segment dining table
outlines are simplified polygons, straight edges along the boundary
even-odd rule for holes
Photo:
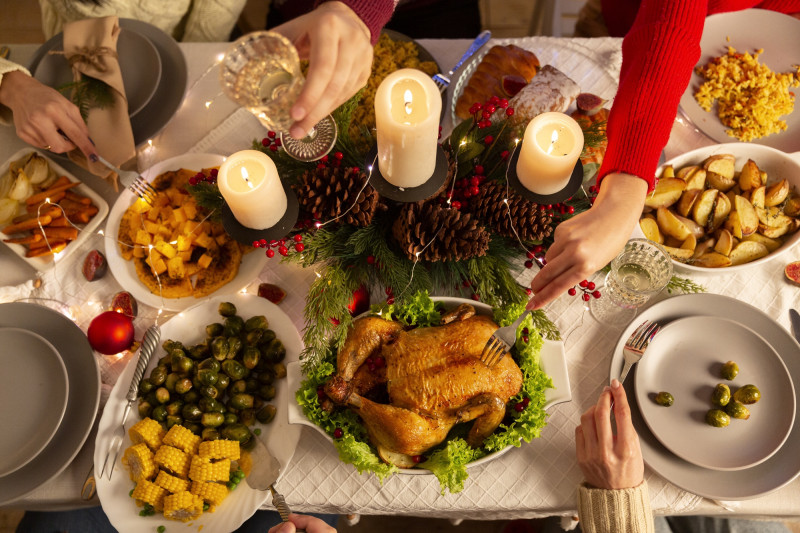
[[[489,462],[470,468],[463,492],[443,494],[435,476],[395,474],[381,482],[372,474],[359,474],[353,467],[340,461],[333,445],[316,431],[303,426],[296,450],[278,486],[293,510],[300,512],[382,515],[406,515],[454,519],[491,520],[552,516],[575,517],[577,489],[583,478],[575,456],[574,431],[582,413],[593,404],[609,381],[610,358],[626,324],[612,325],[596,322],[581,298],[563,295],[543,309],[562,333],[571,388],[571,401],[551,407],[542,436]],[[229,43],[179,43],[188,66],[188,81],[182,104],[163,129],[137,148],[140,171],[178,154],[215,153],[226,155],[248,147],[266,131],[251,115],[221,94],[217,65]],[[81,274],[81,261],[90,248],[103,248],[100,231],[81,244],[83,250],[47,272],[39,272],[4,246],[0,246],[0,303],[17,301],[56,302],[70,307],[72,318],[84,331],[114,293],[125,289],[109,274],[90,284]],[[783,270],[787,262],[800,259],[800,249],[795,248],[776,260],[731,273],[716,270],[706,274],[675,272],[703,286],[707,292],[736,298],[764,312],[788,331],[790,309],[800,307],[800,288],[785,281]],[[648,468],[645,474],[654,513],[662,515],[717,515],[779,518],[800,516],[800,480],[795,480],[766,495],[738,501],[717,501],[688,492]],[[92,468],[97,424],[71,463],[52,479],[21,498],[2,504],[2,508],[48,510],[70,509],[99,504],[97,499],[81,500],[81,487]],[[577,57],[586,77],[601,76],[618,82],[621,63],[621,38],[580,39],[537,36],[491,41],[568,49]],[[288,296],[278,305],[301,331],[304,326],[303,306],[315,272],[282,262],[273,258],[243,291],[255,294],[260,283],[273,283],[283,288]],[[663,155],[668,159],[712,142],[679,113]],[[422,39],[417,42],[432,55],[444,71],[453,66],[471,43],[467,40]],[[95,354],[103,381],[100,408],[130,358]],[[119,193],[107,182],[60,158],[60,163],[112,205]],[[0,127],[0,162],[28,145],[17,138],[13,126]],[[159,311],[141,303],[134,325],[139,339]],[[37,49],[37,45],[9,43],[11,59],[25,65]],[[449,106],[456,83],[448,91],[442,125],[444,138],[453,127]],[[537,268],[525,268],[520,261],[516,274],[520,283],[528,285]],[[591,280],[601,285],[604,274],[598,273]],[[665,292],[659,299],[676,297]]]

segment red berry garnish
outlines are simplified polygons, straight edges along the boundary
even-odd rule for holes
[[[334,157],[339,160],[342,160],[343,158],[343,153],[341,152],[336,152],[335,154],[334,152]]]
[[[530,398],[529,397],[525,397],[522,401],[522,404],[527,407],[528,406],[530,402]]]
[[[374,372],[377,368],[375,364],[371,362],[371,363],[368,364],[368,369],[372,372]]]
[[[570,206],[567,208],[567,212],[570,214],[574,214],[575,210],[576,209],[572,206]]]
[[[471,296],[471,297],[474,301],[478,301],[480,300],[480,296],[476,293],[473,293]]]
[[[465,279],[462,283],[463,287],[469,287],[471,286],[471,282],[470,281]]]
[[[333,437],[337,439],[341,438],[344,434],[344,433],[342,429],[337,427],[338,428],[335,428],[333,433]]]
[[[586,287],[589,291],[593,291],[594,290],[596,286],[594,282],[588,282]]]
[[[534,293],[533,292],[532,289],[528,288],[525,289],[527,295],[530,296]]]
[[[270,249],[267,249],[265,253],[268,258],[270,258],[274,257],[275,253],[274,250]]]
[[[523,341],[526,345],[529,341],[529,339],[528,335],[523,335],[522,338]]]
[[[387,304],[391,305],[393,304],[395,300],[394,296],[389,296],[386,301]]]
[[[258,241],[253,241],[252,246],[255,248],[259,248],[260,246],[260,242]]]
[[[272,139],[276,138],[277,134],[275,131],[270,131],[272,130],[268,131],[268,137]]]
[[[528,251],[526,254],[527,258],[529,259],[533,259],[535,257],[535,253],[534,255],[533,251]]]
[[[381,368],[385,366],[385,360],[382,356],[379,356],[375,357],[374,362],[377,368]]]
[[[517,412],[521,412],[525,410],[525,405],[522,403],[518,403],[514,404],[514,410]]]
[[[568,294],[571,296],[575,296],[577,293],[576,289],[574,287],[570,287],[572,288],[568,289]]]
[[[533,261],[529,260],[527,260],[526,262],[525,260],[524,266],[527,268],[532,268],[533,266]]]
[[[475,174],[483,175],[482,174],[484,173],[484,167],[481,165],[475,165],[474,170]]]
[[[264,137],[261,142],[262,146],[266,146],[265,147],[269,145],[271,141],[269,140],[271,139]]]
[[[490,119],[492,112],[489,111],[488,108],[486,108],[482,111],[482,115],[481,113],[482,118],[486,120]]]
[[[278,142],[276,139],[276,144],[270,145],[269,148],[271,151],[276,152],[278,148],[277,144]]]
[[[596,299],[600,298],[601,296],[601,292],[598,290],[596,290],[592,292],[592,296]]]
[[[339,319],[338,319],[334,317],[330,317],[329,319],[332,324],[336,326],[338,326],[340,323]]]
[[[425,461],[425,457],[422,455],[416,455],[412,456],[412,461],[416,464],[418,464]]]
[[[579,284],[580,287],[583,288],[587,288],[588,284],[588,281],[584,279]]]
[[[303,252],[304,250],[304,244],[302,243],[296,243],[294,247],[296,252]]]
[[[538,254],[542,252],[544,248],[543,247],[542,245],[535,245],[532,249],[532,252],[533,250],[534,254]]]
[[[507,108],[509,103],[507,99],[503,98],[499,100],[498,106],[504,109]]]
[[[509,117],[513,116],[514,112],[514,109],[510,107],[508,107],[505,112],[508,117]]]
[[[582,296],[582,299],[585,301],[589,301],[590,299],[590,295],[588,293],[584,293]]]
[[[367,256],[366,260],[368,264],[373,265],[375,262],[375,257],[371,255]]]
[[[303,238],[302,234],[298,234],[300,233],[296,234],[291,238],[296,242],[302,242]]]
[[[500,155],[503,160],[507,159],[508,155],[509,155],[509,151],[507,150],[503,150]]]
[[[487,135],[484,140],[485,144],[490,145],[494,140],[493,136],[489,135]]]
[[[451,206],[457,210],[460,210],[462,206],[461,202],[460,202],[456,200],[451,203]]]
[[[210,175],[215,178],[218,176],[218,169],[216,168],[212,168],[210,171]]]
[[[389,286],[388,285],[385,289],[385,293],[387,296],[391,296],[393,293],[393,289]]]
[[[475,186],[471,186],[469,190],[471,196],[476,196],[478,195],[480,191],[477,185],[473,185]]]
[[[285,246],[279,246],[278,249],[278,251],[281,255],[286,256],[288,255],[288,248]]]

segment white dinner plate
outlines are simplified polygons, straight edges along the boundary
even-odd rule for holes
[[[36,333],[22,328],[0,328],[0,368],[6,369],[0,375],[0,426],[3,430],[0,434],[0,478],[25,466],[43,450],[50,441],[61,423],[68,399],[68,386],[66,368],[53,345]]]
[[[94,462],[96,469],[97,492],[103,509],[113,526],[120,532],[155,531],[158,526],[165,525],[168,530],[182,530],[183,524],[166,519],[160,514],[143,518],[137,514],[139,509],[129,494],[134,485],[121,461],[121,452],[111,480],[98,476],[112,438],[119,433],[119,425],[138,356],[131,359],[113,389],[100,419],[94,453]],[[216,296],[173,317],[161,326],[161,342],[171,339],[190,345],[206,339],[205,325],[220,321],[219,302],[232,302],[236,307],[238,315],[245,319],[258,315],[264,315],[286,349],[285,363],[298,361],[302,346],[299,333],[289,317],[275,305],[263,298],[254,295],[238,294],[227,296]],[[254,490],[244,481],[219,505],[214,513],[204,513],[200,518],[189,523],[192,531],[206,533],[227,533],[236,529],[256,511],[267,499],[269,492]],[[255,424],[262,430],[258,437],[281,464],[281,477],[295,452],[301,429],[288,423],[287,408],[290,393],[286,379],[275,380],[276,395],[273,403],[278,411],[269,425]],[[126,426],[126,434],[122,446],[122,452],[131,445],[127,430],[139,419],[135,406]],[[164,354],[160,344],[143,376],[147,376]],[[280,476],[276,485],[280,491]]]
[[[690,492],[715,500],[742,500],[764,495],[785,486],[800,475],[800,455],[796,452],[800,445],[800,424],[794,424],[785,444],[769,459],[751,468],[743,470],[725,471],[706,469],[685,461],[671,452],[658,441],[646,425],[635,397],[633,376],[629,375],[625,385],[631,407],[632,422],[639,435],[643,456],[648,467],[668,481]],[[622,333],[613,351],[609,371],[609,380],[619,377],[623,362],[622,349],[626,340],[637,326],[644,320],[656,321],[663,325],[687,316],[713,316],[730,319],[747,326],[761,335],[779,355],[792,376],[800,376],[800,346],[790,334],[763,312],[750,305],[730,297],[713,294],[689,294],[667,298],[640,312],[632,323]]]
[[[702,467],[718,470],[736,470],[752,467],[768,459],[783,445],[791,430],[796,411],[794,386],[786,368],[779,356],[762,337],[750,329],[734,321],[713,316],[691,316],[671,322],[661,329],[651,342],[635,373],[636,400],[647,425],[655,437],[678,457]],[[747,420],[731,419],[729,426],[722,428],[711,427],[705,420],[706,412],[714,407],[710,402],[713,389],[719,382],[728,385],[732,393],[738,388],[747,384],[755,384],[763,394],[759,403],[748,405],[751,415]],[[724,380],[720,374],[722,364],[730,360],[736,362],[741,370],[733,381]],[[655,403],[655,394],[665,390],[674,396],[674,404],[667,408]]]
[[[121,28],[117,44],[118,60],[123,79],[123,83],[128,103],[128,112],[130,117],[136,116],[150,101],[158,88],[162,70],[160,55],[148,38],[137,32]],[[58,88],[73,81],[73,72],[64,55],[40,54],[41,58],[31,72],[35,78],[47,86]],[[42,47],[46,51],[63,50],[63,33],[59,33],[46,42]]]
[[[133,262],[122,258],[117,241],[120,221],[126,210],[137,198],[135,194],[126,189],[120,195],[112,207],[105,230],[104,241],[107,261],[111,272],[120,285],[128,291],[139,301],[153,307],[176,311],[180,311],[198,303],[198,299],[193,297],[171,298],[164,298],[151,292],[138,278]],[[169,171],[184,168],[199,171],[203,168],[219,166],[225,160],[224,156],[213,154],[186,154],[160,162],[141,174],[150,183],[160,174]],[[256,250],[243,255],[238,273],[232,280],[215,291],[213,295],[229,294],[238,291],[256,279],[268,260],[265,254]]]
[[[100,400],[100,375],[93,351],[84,332],[69,318],[58,312],[43,306],[30,303],[17,302],[0,304],[0,327],[16,327],[37,333],[56,348],[65,366],[69,385],[69,395],[62,420],[54,436],[42,451],[28,464],[14,472],[0,478],[0,504],[5,506],[29,494],[61,473],[72,461],[84,444],[94,423]]]
[[[605,107],[609,107],[616,93],[618,84],[603,66],[597,63],[582,50],[579,44],[571,43],[564,40],[545,37],[530,37],[523,39],[492,39],[466,64],[461,68],[453,92],[453,98],[450,104],[451,121],[454,126],[463,120],[455,114],[455,105],[473,73],[484,56],[492,46],[513,44],[536,54],[542,66],[549,64],[557,68],[574,81],[580,87],[581,91],[595,94],[608,101]]]
[[[701,55],[697,65],[704,66],[713,58],[725,55],[729,45],[739,52],[754,52],[757,48],[765,50],[759,57],[759,63],[768,66],[773,72],[795,72],[798,61],[797,52],[800,48],[800,20],[774,11],[758,9],[751,9],[712,15],[706,18],[701,43]],[[703,82],[703,78],[693,71],[689,84],[680,101],[680,107],[693,124],[709,137],[719,143],[736,142],[737,138],[727,135],[728,128],[723,125],[716,114],[716,104],[709,113],[702,109],[693,96]],[[790,114],[781,118],[787,122],[787,130],[751,141],[787,152],[800,151],[800,112],[795,101],[795,110]],[[789,89],[794,95],[798,95],[798,87]]]
[[[104,199],[89,187],[82,183],[71,189],[79,194],[90,198],[98,210],[94,217],[86,224],[75,224],[79,228],[78,237],[74,240],[69,242],[65,248],[57,254],[37,257],[26,257],[27,247],[21,244],[5,243],[15,254],[36,269],[43,272],[50,270],[56,265],[64,262],[66,258],[79,249],[83,243],[91,236],[104,220],[109,211],[108,205]],[[58,164],[50,157],[51,153],[45,154],[40,151],[29,148],[24,148],[12,155],[0,168],[0,175],[8,171],[9,164],[34,151],[45,159],[56,174],[60,176],[65,176],[73,182],[80,182],[77,178]],[[25,206],[23,201],[18,208],[21,215],[25,212]],[[3,233],[3,238],[7,237]]]
[[[543,409],[546,410],[558,404],[571,401],[572,397],[566,363],[566,359],[563,341],[553,341],[545,339],[540,355],[540,361],[542,369],[551,379],[554,387],[546,389]],[[306,418],[301,407],[293,400],[288,406],[289,418],[290,423],[306,425],[319,431],[331,444],[334,440],[323,429]],[[432,300],[444,303],[446,309],[452,309],[463,303],[467,303],[473,306],[478,313],[492,315],[492,309],[489,305],[471,300],[454,297],[432,297]],[[295,391],[299,389],[303,378],[299,362],[287,366],[290,390]],[[495,460],[503,455],[514,447],[508,446],[503,449],[485,456],[477,460],[467,464],[468,468],[480,465]],[[403,474],[418,475],[433,475],[430,471],[424,468],[399,468],[398,472]]]

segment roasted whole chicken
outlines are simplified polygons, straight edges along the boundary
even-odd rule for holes
[[[485,344],[498,327],[489,316],[475,315],[475,309],[470,304],[463,304],[444,316],[442,326],[418,328],[406,331],[401,323],[372,316],[356,320],[337,358],[337,372],[324,386],[325,393],[336,404],[350,407],[360,416],[379,454],[384,460],[402,467],[414,466],[413,458],[442,442],[455,424],[474,420],[466,441],[475,448],[494,431],[505,417],[507,401],[521,390],[523,374],[512,357],[506,355],[491,369],[478,359]],[[383,403],[370,398],[384,385]],[[376,369],[375,360],[381,360],[380,369]]]

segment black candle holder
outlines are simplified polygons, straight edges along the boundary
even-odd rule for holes
[[[388,182],[381,174],[377,160],[377,145],[373,146],[367,155],[365,166],[367,168],[372,167],[369,183],[379,194],[394,201],[408,203],[421,201],[431,197],[439,191],[446,181],[448,172],[448,164],[447,157],[441,145],[437,145],[436,162],[433,174],[426,182],[419,186],[408,188],[398,187]]]
[[[517,194],[540,205],[556,204],[568,199],[574,195],[580,188],[583,182],[583,167],[580,159],[578,159],[568,182],[563,189],[554,193],[545,195],[536,193],[528,189],[520,181],[516,169],[519,158],[520,148],[518,143],[509,159],[506,175],[508,182]]]
[[[298,218],[299,210],[299,205],[297,197],[295,193],[291,187],[282,181],[282,185],[287,198],[287,204],[285,213],[273,226],[263,229],[255,229],[244,226],[236,219],[228,205],[224,203],[222,209],[222,223],[225,230],[232,238],[243,244],[250,245],[254,242],[263,239],[269,241],[278,240],[286,236],[295,225]]]

